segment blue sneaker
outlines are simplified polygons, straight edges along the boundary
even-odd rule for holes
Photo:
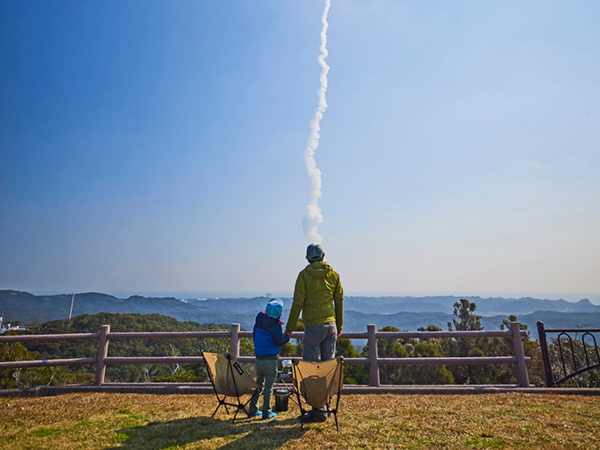
[[[248,418],[253,418],[257,417],[262,416],[262,412],[258,411],[253,412],[255,413],[248,413]]]
[[[274,419],[277,415],[276,413],[272,412],[271,412],[267,414],[262,414],[262,420],[267,420]]]

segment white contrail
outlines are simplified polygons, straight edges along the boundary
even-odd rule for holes
[[[322,194],[321,188],[322,184],[321,179],[321,172],[318,168],[314,157],[315,152],[318,147],[320,136],[320,122],[327,107],[326,98],[326,91],[328,82],[327,77],[329,71],[329,67],[324,60],[328,55],[327,46],[327,32],[328,26],[327,17],[331,4],[331,0],[326,0],[325,8],[321,20],[322,24],[320,49],[321,53],[318,58],[318,62],[322,69],[320,79],[320,87],[318,91],[319,102],[312,121],[311,122],[311,131],[307,146],[305,153],[305,162],[311,182],[311,198],[309,203],[306,208],[306,214],[303,221],[304,232],[311,242],[316,243],[322,243],[322,237],[318,232],[318,227],[323,220],[321,210],[318,204],[318,201]]]

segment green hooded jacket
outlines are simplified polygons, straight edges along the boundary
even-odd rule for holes
[[[341,332],[343,325],[343,292],[339,275],[325,262],[319,261],[306,266],[299,274],[295,286],[293,302],[286,327],[287,331],[294,331],[301,311],[303,323],[307,326],[322,324],[330,322],[336,322],[337,330]]]

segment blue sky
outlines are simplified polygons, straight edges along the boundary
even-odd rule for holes
[[[207,292],[291,294],[297,273],[305,266],[302,221],[311,190],[303,158],[318,97],[320,68],[317,62],[324,0],[184,1],[2,1],[0,9],[0,288],[49,293],[80,291],[125,292]],[[328,19],[328,107],[321,122],[321,140],[315,156],[323,181],[321,234],[328,262],[339,272],[347,294],[535,295],[600,301],[600,30],[598,1],[463,1],[333,0]]]

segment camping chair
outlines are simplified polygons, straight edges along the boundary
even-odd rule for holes
[[[336,429],[339,431],[337,415],[341,391],[343,386],[343,357],[338,357],[335,359],[324,362],[313,362],[301,360],[294,360],[293,365],[293,378],[295,391],[296,391],[301,412],[301,428],[303,428],[306,412],[302,405],[301,397],[303,397],[306,403],[314,408],[319,408],[326,407],[328,413],[332,413],[335,417]],[[335,408],[331,408],[332,397],[337,394]]]
[[[228,354],[222,354],[202,352],[208,375],[219,404],[210,418],[214,417],[221,405],[225,407],[226,412],[229,414],[228,405],[236,408],[232,423],[233,423],[240,409],[247,413],[246,406],[249,403],[250,399],[243,404],[239,396],[253,393],[258,386],[256,382],[243,369],[235,358]],[[226,397],[236,397],[237,403],[226,402]],[[219,395],[223,396],[221,399]]]

